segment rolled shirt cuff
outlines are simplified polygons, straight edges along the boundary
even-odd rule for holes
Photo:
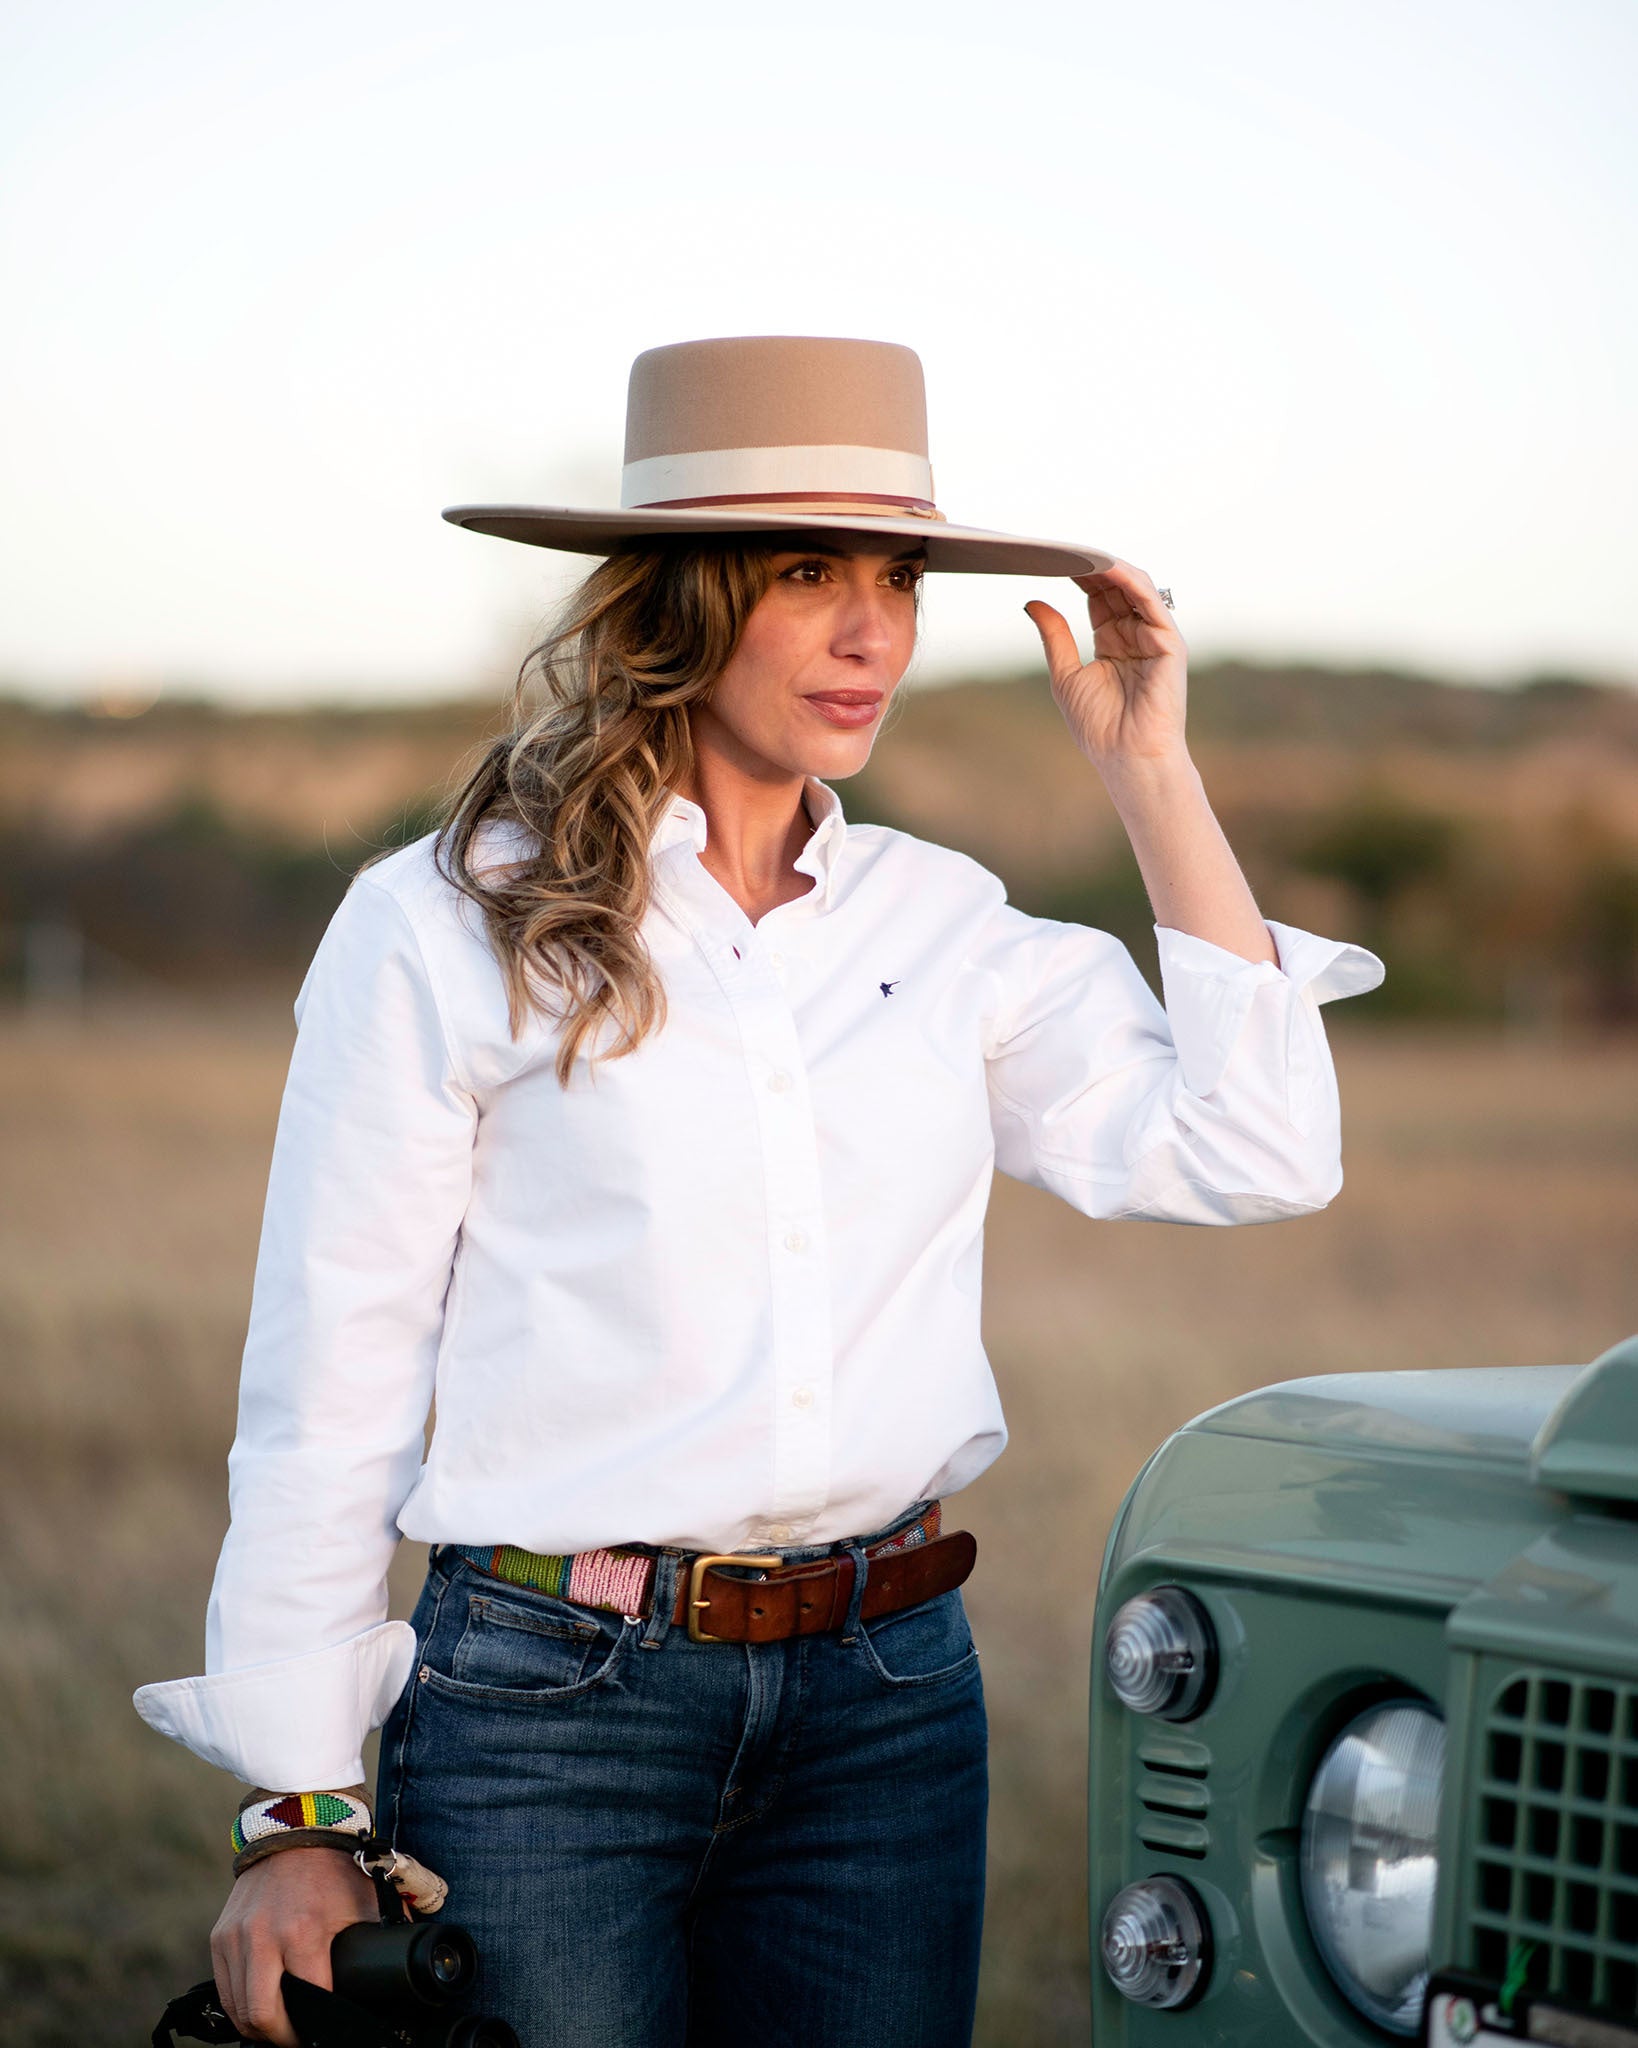
[[[415,1668],[416,1634],[406,1621],[385,1621],[351,1639],[310,1654],[261,1665],[145,1685],[132,1696],[136,1710],[151,1727],[244,1782],[278,1793],[357,1784],[365,1777],[361,1750],[365,1736],[384,1721]]]
[[[1370,991],[1384,980],[1384,965],[1373,953],[1349,943],[1331,940],[1269,920],[1267,924],[1279,962],[1254,962],[1196,936],[1160,926],[1155,926],[1167,1017],[1186,1087],[1192,1095],[1204,1096],[1217,1089],[1237,1044],[1258,991],[1279,986],[1316,1004]]]

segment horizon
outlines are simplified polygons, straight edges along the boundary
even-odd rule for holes
[[[228,685],[189,682],[153,689],[128,685],[89,685],[80,691],[38,692],[0,675],[0,711],[83,716],[135,724],[151,713],[200,711],[231,716],[363,716],[503,709],[510,696],[510,683],[497,688],[442,686],[394,697],[350,695],[344,687],[311,696],[280,692],[265,695]],[[1269,677],[1300,677],[1363,684],[1377,682],[1509,696],[1560,689],[1638,697],[1638,677],[1611,677],[1548,668],[1493,678],[1475,677],[1386,662],[1352,662],[1295,655],[1268,658],[1234,653],[1190,659],[1193,682],[1216,680],[1226,672]],[[1044,667],[992,668],[907,677],[901,688],[937,692],[975,688],[1048,684]]]

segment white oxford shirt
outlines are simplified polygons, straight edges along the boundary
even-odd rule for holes
[[[634,1053],[557,1082],[554,1026],[537,1018],[513,1041],[501,977],[474,908],[438,874],[426,838],[361,873],[327,929],[295,1006],[299,1027],[274,1150],[230,1468],[231,1521],[208,1610],[206,1675],[142,1688],[136,1702],[150,1724],[254,1785],[304,1791],[359,1782],[363,1736],[382,1720],[414,1668],[413,1631],[386,1615],[386,1570],[397,1541],[506,1543],[552,1554],[632,1542],[716,1551],[820,1543],[880,1528],[911,1503],[962,1489],[1000,1454],[1006,1429],[980,1338],[981,1236],[993,1167],[1057,1193],[1087,1216],[1233,1225],[1319,1210],[1340,1188],[1338,1100],[1318,1004],[1375,987],[1382,969],[1372,954],[1271,923],[1280,963],[1253,964],[1190,935],[1159,929],[1164,1011],[1114,937],[1020,914],[993,875],[960,854],[875,825],[846,828],[835,792],[813,781],[807,798],[817,825],[796,866],[815,886],[753,924],[700,863],[705,814],[676,798],[657,832],[647,942],[666,989],[668,1021]],[[436,1432],[423,1463],[423,1428],[435,1394]]]

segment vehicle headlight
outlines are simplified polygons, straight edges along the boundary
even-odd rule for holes
[[[1116,1695],[1134,1712],[1175,1720],[1191,1718],[1205,1707],[1216,1673],[1216,1644],[1209,1620],[1199,1601],[1179,1587],[1161,1586],[1125,1602],[1116,1613],[1105,1635],[1103,1657],[1105,1672]]]
[[[1353,1720],[1327,1749],[1308,1791],[1302,1831],[1301,1878],[1306,1913],[1320,1953],[1342,1992],[1359,2011],[1389,2032],[1409,2036],[1418,2031],[1428,1977],[1432,1914],[1437,1873],[1437,1835],[1446,1735],[1442,1718],[1428,1706],[1399,1700],[1373,1707]]]

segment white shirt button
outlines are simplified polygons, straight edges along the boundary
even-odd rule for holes
[[[777,970],[783,969],[786,963],[784,953],[775,950],[769,956],[771,965]]]
[[[794,1253],[798,1253],[806,1249],[808,1240],[803,1232],[799,1230],[792,1230],[785,1235],[784,1242],[785,1248]]]
[[[798,1409],[806,1409],[812,1406],[814,1398],[813,1391],[806,1387],[801,1387],[794,1390],[791,1396],[791,1404]]]
[[[786,1092],[791,1087],[791,1077],[785,1071],[777,1071],[768,1078],[767,1085],[769,1091],[778,1094]]]
[[[777,1524],[769,1527],[767,1540],[776,1544],[785,1544],[790,1541],[794,1533],[791,1527],[783,1524]]]

